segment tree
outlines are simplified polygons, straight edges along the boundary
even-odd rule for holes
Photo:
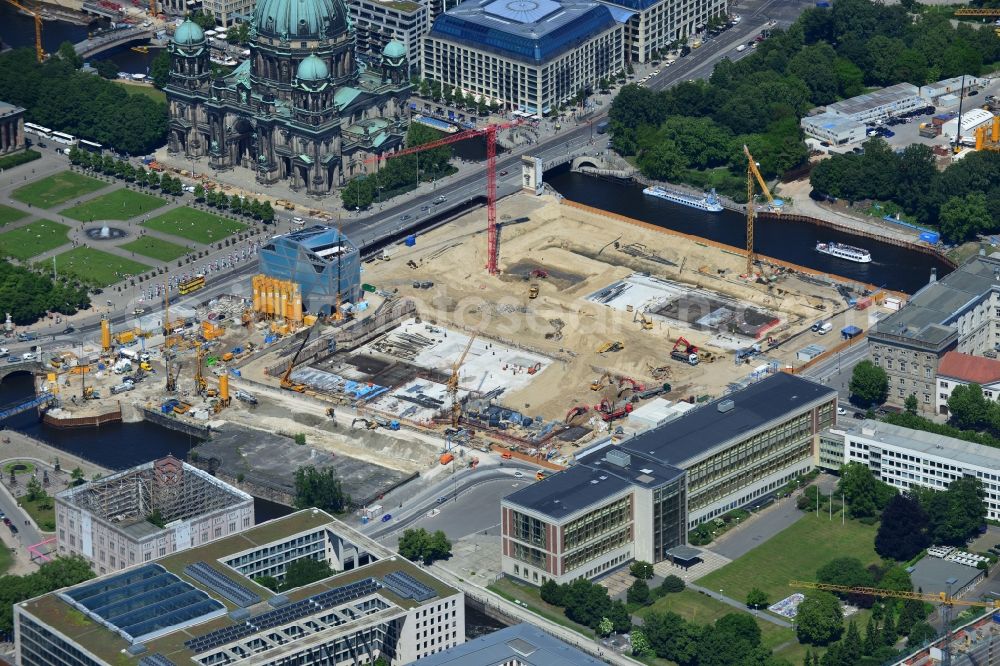
[[[612,603],[608,616],[614,624],[614,632],[620,634],[629,632],[632,627],[631,616],[622,600],[615,600]]]
[[[563,588],[552,579],[547,579],[540,587],[540,598],[547,603],[557,606],[563,606]]]
[[[630,566],[629,572],[632,576],[641,580],[648,580],[652,578],[654,574],[653,566],[651,563],[643,561],[635,561]]]
[[[937,633],[933,627],[925,621],[921,621],[914,624],[908,635],[908,645],[912,647],[920,646],[933,640],[937,637]]]
[[[917,414],[919,408],[919,404],[917,398],[915,394],[911,393],[904,401],[904,407],[906,411],[911,414]]]
[[[199,11],[201,10],[195,12],[190,16],[191,20],[204,30],[214,29],[216,26],[216,21],[211,11]]]
[[[585,579],[578,579],[567,585],[564,594],[564,604],[566,617],[573,621],[596,630],[600,622],[610,611],[611,602],[606,589]]]
[[[652,656],[654,653],[645,632],[641,629],[635,628],[630,633],[629,637],[632,650],[632,655],[638,657],[643,658]]]
[[[900,561],[908,561],[930,544],[927,532],[929,521],[927,514],[916,499],[911,494],[898,494],[891,499],[884,509],[878,531],[875,538],[875,550],[881,557]]]
[[[422,79],[419,86],[419,92],[420,96],[426,98],[430,97],[431,93],[431,86],[430,82],[426,79]]]
[[[27,485],[27,497],[28,501],[38,501],[48,496],[37,477],[33,476]]]
[[[253,579],[256,583],[273,591],[277,593],[280,589],[280,583],[274,576],[261,576]]]
[[[333,468],[325,468],[318,470],[312,466],[307,466],[298,469],[295,473],[295,506],[300,509],[313,507],[333,513],[342,513],[348,508],[351,502],[350,497],[344,492]]]
[[[170,73],[170,59],[167,50],[165,49],[159,51],[150,64],[150,77],[155,87],[162,90],[169,81]]]
[[[12,609],[14,604],[66,587],[72,586],[95,577],[89,562],[78,555],[66,557],[61,556],[43,564],[37,571],[23,576],[5,575],[0,577],[0,631],[12,632]]]
[[[195,186],[193,194],[196,201],[201,202],[205,201],[206,193],[204,186],[200,183]]]
[[[79,69],[83,64],[83,59],[78,55],[72,42],[65,41],[60,44],[57,54],[60,59],[66,62],[74,69]]]
[[[270,202],[266,200],[261,203],[260,210],[260,219],[266,224],[273,223],[275,217],[276,216]]]
[[[842,621],[843,615],[838,599],[831,594],[820,591],[808,593],[798,608],[796,618],[796,629],[798,640],[803,643],[807,643],[815,645],[826,645],[836,640],[840,635],[843,629]]]
[[[850,515],[855,518],[873,517],[886,506],[888,502],[896,492],[894,488],[875,478],[869,467],[860,463],[850,463],[841,467],[840,473],[841,477],[838,483],[838,491],[843,494],[847,502]]]
[[[290,563],[285,570],[285,576],[282,586],[282,590],[290,590],[310,584],[329,577],[335,573],[325,560],[317,560],[309,557],[304,557]]]
[[[980,480],[974,477],[964,477],[952,481],[944,492],[923,488],[914,489],[914,494],[929,517],[928,534],[932,542],[958,546],[964,546],[967,540],[985,523],[986,509],[983,502],[984,492]]]
[[[671,612],[660,613],[656,612],[650,612],[644,618],[644,626],[643,630],[655,654],[659,657],[673,661],[679,664],[687,664],[692,662],[696,655],[696,647],[697,631],[678,614]]]
[[[672,574],[665,577],[659,587],[660,594],[677,593],[683,591],[686,586],[682,578]]]
[[[118,68],[115,62],[111,60],[99,60],[95,62],[94,67],[98,74],[100,76],[105,79],[114,80],[118,78]]]
[[[430,564],[436,560],[449,558],[451,551],[451,544],[444,532],[439,530],[429,534],[425,528],[405,530],[398,546],[399,553],[406,558],[416,561],[422,561],[426,564]]]
[[[989,231],[996,227],[987,205],[986,195],[981,192],[971,192],[963,197],[957,196],[952,196],[940,207],[939,218],[940,227],[943,235],[948,239],[959,244],[978,233]]]
[[[85,474],[80,467],[75,467],[71,472],[70,477],[72,482],[70,485],[76,486],[81,484],[85,482]]]
[[[973,383],[966,385],[959,385],[954,388],[948,400],[948,407],[950,415],[949,422],[960,429],[979,429],[984,427],[988,424],[991,411],[995,405],[986,399],[980,385]]]
[[[822,583],[849,587],[860,586],[870,587],[875,583],[872,575],[856,557],[840,557],[829,562],[817,571],[817,580]]]
[[[627,599],[628,603],[642,606],[650,603],[650,590],[648,584],[643,579],[636,579],[627,590]]]
[[[888,377],[885,371],[867,359],[857,364],[854,368],[849,386],[852,401],[862,406],[868,406],[884,402],[888,393]]]
[[[758,609],[768,605],[768,598],[767,594],[757,587],[754,587],[748,592],[746,602],[747,606],[753,609]]]
[[[611,619],[607,617],[603,617],[599,623],[597,627],[596,632],[598,636],[605,637],[611,634],[614,628],[614,624]]]

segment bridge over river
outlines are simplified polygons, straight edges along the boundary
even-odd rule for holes
[[[85,59],[92,57],[102,52],[135,42],[144,42],[152,38],[153,34],[152,30],[140,27],[131,27],[104,33],[93,38],[84,40],[74,45],[75,50],[78,55]]]

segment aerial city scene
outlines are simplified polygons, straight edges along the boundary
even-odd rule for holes
[[[1000,0],[415,0],[0,0],[0,664],[52,666],[1000,666]]]

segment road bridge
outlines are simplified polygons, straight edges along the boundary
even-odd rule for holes
[[[0,368],[0,381],[12,374],[19,372],[26,372],[36,374],[43,372],[44,368],[42,364],[36,361],[19,361],[16,363],[4,363]]]
[[[74,49],[78,55],[85,59],[92,57],[102,52],[135,42],[147,41],[152,38],[153,32],[149,29],[138,27],[132,27],[101,34],[93,38],[89,38],[74,45]]]
[[[85,13],[100,16],[114,20],[116,20],[122,17],[122,11],[104,7],[95,2],[83,2],[81,10]]]

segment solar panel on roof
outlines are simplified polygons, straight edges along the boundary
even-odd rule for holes
[[[174,662],[159,653],[155,653],[144,657],[138,661],[139,666],[177,666]]]
[[[382,580],[385,586],[402,598],[410,598],[420,602],[433,598],[438,595],[434,590],[403,571],[398,571],[385,575]]]
[[[200,583],[241,607],[245,608],[260,602],[261,597],[249,588],[231,579],[219,572],[202,560],[184,567],[185,573]]]

